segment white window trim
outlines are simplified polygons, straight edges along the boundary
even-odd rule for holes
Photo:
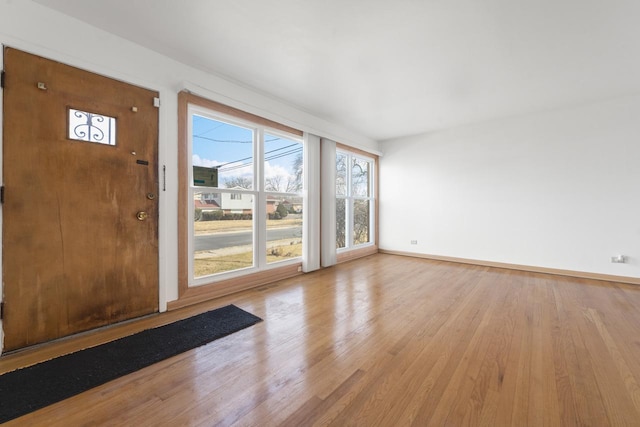
[[[336,154],[347,155],[347,184],[346,182],[347,195],[343,196],[336,194],[336,199],[345,199],[345,213],[346,217],[345,228],[345,247],[335,249],[338,254],[373,246],[376,245],[376,237],[375,233],[376,215],[375,205],[377,189],[375,185],[377,181],[376,176],[376,158],[339,148],[336,148]],[[369,242],[353,245],[353,233],[354,219],[352,214],[353,208],[353,203],[355,199],[362,200],[368,200],[370,212],[369,219]],[[369,185],[369,197],[359,197],[351,196],[352,188],[351,189],[352,179],[351,165],[353,158],[361,159],[370,162],[371,167]]]
[[[268,192],[264,191],[264,150],[260,141],[264,140],[265,133],[299,142],[303,145],[303,154],[306,149],[303,140],[300,136],[287,133],[267,126],[261,125],[226,114],[193,104],[188,104],[187,111],[187,126],[189,138],[187,148],[188,194],[188,236],[187,241],[188,255],[188,287],[194,287],[210,284],[214,282],[240,277],[248,274],[300,263],[302,257],[297,257],[270,263],[266,263],[266,250],[259,250],[255,248],[266,248],[267,240],[267,229],[266,222],[257,221],[257,218],[266,218],[266,197],[271,194],[301,197],[304,203],[306,196],[304,190],[299,193],[288,193]],[[196,277],[194,273],[194,213],[195,209],[193,201],[195,192],[206,193],[223,193],[248,194],[253,196],[252,222],[253,234],[253,266],[235,270]],[[253,130],[253,184],[252,189],[229,189],[218,187],[196,187],[193,183],[193,118],[194,114],[210,119]]]

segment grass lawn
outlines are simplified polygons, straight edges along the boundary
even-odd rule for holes
[[[235,231],[252,230],[252,220],[219,220],[217,221],[198,221],[194,222],[194,230],[196,235],[203,234],[208,234],[223,231]],[[302,218],[286,219],[274,220],[267,220],[267,227],[270,228],[285,227],[302,226]]]
[[[204,276],[212,274],[244,268],[252,266],[253,260],[252,252],[245,252],[243,253],[225,255],[208,258],[198,258],[194,260],[194,272],[196,277]],[[281,261],[292,258],[302,256],[302,243],[293,245],[286,245],[271,247],[267,252],[267,263]]]

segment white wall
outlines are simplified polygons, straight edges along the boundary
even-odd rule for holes
[[[631,277],[640,277],[640,116],[640,95],[631,95],[563,110],[552,111],[467,126],[440,132],[381,142],[384,155],[380,160],[380,245],[382,249]],[[610,257],[617,254],[630,256],[628,264],[611,264]],[[410,240],[418,240],[418,245],[411,245]]]
[[[0,0],[0,44],[19,49],[124,81],[159,91],[161,99],[160,118],[160,171],[162,176],[161,166],[166,165],[167,189],[160,194],[160,308],[165,309],[166,302],[177,299],[177,93],[185,88],[209,98],[317,135],[326,136],[354,146],[377,151],[377,142],[252,90],[207,73],[191,68],[137,45],[27,0]]]

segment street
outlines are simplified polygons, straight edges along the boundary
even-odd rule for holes
[[[195,236],[194,243],[194,251],[212,250],[235,246],[250,245],[252,242],[252,231],[240,231],[242,232],[222,233]],[[293,238],[301,238],[301,229],[298,227],[287,227],[285,228],[278,228],[267,230],[267,240],[269,241]]]

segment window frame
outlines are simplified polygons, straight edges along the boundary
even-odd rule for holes
[[[231,120],[246,128],[248,122],[253,126],[264,128],[266,132],[301,141],[305,150],[302,131],[272,120],[196,95],[185,90],[178,93],[178,196],[179,202],[177,207],[178,235],[177,255],[178,259],[178,299],[169,303],[170,310],[208,299],[229,294],[300,274],[302,266],[302,258],[291,259],[266,265],[262,269],[254,268],[219,275],[203,276],[209,280],[202,280],[193,286],[193,273],[189,267],[189,259],[194,256],[189,244],[190,237],[193,233],[193,209],[193,197],[190,188],[193,183],[191,162],[192,139],[190,124],[189,107],[197,106],[210,111],[216,116],[227,122]],[[263,198],[264,205],[254,196],[255,209],[253,214],[256,219],[258,210],[266,211],[266,198]],[[254,157],[255,167],[263,168],[263,159]],[[220,188],[210,187],[211,193],[220,193]],[[306,197],[306,188],[302,188],[301,197]],[[209,187],[200,187],[208,193]],[[237,190],[223,189],[223,191],[239,191]],[[258,178],[253,178],[262,186]],[[262,236],[264,242],[267,236]]]
[[[369,155],[359,150],[353,150],[345,146],[340,145],[336,147],[336,163],[338,155],[343,155],[347,157],[346,164],[346,195],[339,195],[336,190],[336,207],[338,199],[345,199],[345,246],[340,248],[336,248],[336,253],[339,257],[342,254],[369,248],[377,247],[377,156]],[[369,203],[369,241],[364,243],[357,244],[353,244],[354,217],[353,213],[355,200],[367,200]],[[363,160],[368,162],[369,166],[369,180],[368,197],[354,196],[352,187],[353,181],[352,170],[353,159]],[[336,217],[336,227],[338,222]]]
[[[266,210],[267,198],[272,195],[305,198],[303,189],[298,193],[274,192],[265,190],[265,139],[267,134],[273,136],[284,138],[300,143],[304,151],[304,146],[302,137],[267,126],[219,112],[202,106],[190,104],[187,109],[187,113],[189,141],[187,149],[188,192],[190,202],[196,192],[205,193],[226,193],[240,195],[248,195],[253,198],[252,205],[252,251],[253,261],[251,266],[203,276],[195,276],[194,259],[194,207],[193,202],[188,205],[189,230],[188,235],[188,287],[195,287],[270,269],[286,265],[301,264],[302,256],[267,263],[266,255],[267,245],[267,232],[268,226],[266,220],[267,214]],[[253,134],[253,184],[251,189],[233,189],[221,187],[219,182],[218,187],[203,187],[194,185],[193,176],[193,115],[252,130]]]

